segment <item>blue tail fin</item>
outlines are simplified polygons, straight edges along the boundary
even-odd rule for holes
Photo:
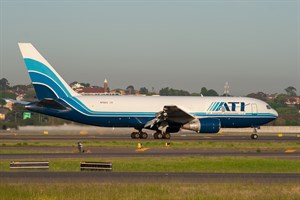
[[[47,98],[51,98],[53,99],[69,97],[74,96],[80,96],[75,92],[71,88],[61,77],[39,52],[35,49],[31,43],[19,43],[19,47],[21,52],[28,71],[30,77],[36,93],[37,97],[39,100]]]

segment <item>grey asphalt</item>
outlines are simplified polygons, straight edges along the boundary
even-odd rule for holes
[[[288,182],[295,183],[300,183],[300,174],[290,173],[207,173],[189,172],[185,173],[161,172],[94,172],[45,172],[0,172],[0,182],[8,183],[9,182],[32,182],[44,182],[48,183],[53,182],[67,182],[98,183],[116,182],[141,183],[150,183],[148,182],[161,183],[175,182],[184,183],[202,183],[215,182],[219,183],[226,182],[230,183],[233,182],[250,182],[257,183],[255,182],[278,183]]]
[[[6,134],[4,135],[0,135],[0,141],[57,141],[55,140],[62,141],[60,140],[69,141],[67,140],[74,141],[90,140],[93,141],[121,141],[128,140],[132,141],[129,134],[124,134],[92,135],[64,135],[63,133],[60,135],[11,135]],[[135,141],[195,141],[251,141],[250,134],[224,134],[219,135],[213,134],[172,134],[172,138],[169,140],[154,140],[150,133],[148,139],[144,140],[140,139],[135,139]],[[281,138],[276,134],[259,134],[259,138],[255,142],[278,141],[300,141],[300,137],[297,137],[297,134],[284,134]]]
[[[90,158],[113,157],[166,157],[189,156],[231,156],[254,157],[271,157],[287,159],[300,159],[300,152],[297,148],[296,152],[287,153],[282,150],[273,151],[261,149],[241,149],[227,148],[223,149],[213,148],[151,148],[143,152],[136,152],[134,147],[123,148],[115,147],[111,148],[101,147],[84,147],[89,152],[83,154],[75,153],[77,148],[73,147],[35,146],[12,146],[14,147],[0,145],[0,150],[26,150],[37,153],[15,154],[0,154],[0,159],[39,159],[62,158]],[[0,134],[0,142],[27,142],[32,141],[36,142],[41,141],[51,142],[60,141],[73,141],[75,146],[77,141],[128,141],[134,141],[144,143],[148,141],[156,141],[169,142],[182,140],[195,141],[212,141],[221,142],[238,141],[261,142],[279,142],[300,141],[300,138],[295,134],[284,134],[284,137],[279,137],[276,135],[261,135],[258,140],[251,140],[248,134],[243,133],[239,134],[229,134],[221,135],[185,134],[174,134],[172,140],[155,140],[151,139],[143,140],[140,139],[136,140],[129,139],[127,134],[88,135],[24,135]]]

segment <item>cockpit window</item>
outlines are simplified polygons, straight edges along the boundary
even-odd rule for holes
[[[273,109],[268,105],[266,105],[267,109]]]

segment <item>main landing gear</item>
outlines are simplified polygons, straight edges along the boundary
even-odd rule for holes
[[[154,139],[170,139],[171,137],[170,133],[157,132],[155,133],[154,133],[153,137],[154,135]]]
[[[255,139],[254,140],[258,139],[257,129],[259,129],[259,127],[255,127],[252,134],[251,135],[251,139]]]
[[[146,132],[142,132],[140,129],[140,131],[131,133],[131,138],[134,139],[147,139],[148,138],[148,134]]]
[[[134,139],[146,139],[148,138],[148,134],[147,133],[142,131],[143,130],[139,130],[136,132],[132,132],[131,134],[131,138]],[[170,139],[171,137],[170,133],[164,133],[160,131],[156,131],[158,132],[154,133],[153,137],[155,138],[153,139]]]

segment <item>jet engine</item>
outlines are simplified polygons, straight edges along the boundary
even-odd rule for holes
[[[190,122],[183,125],[182,128],[183,129],[191,130],[200,133],[215,133],[219,132],[221,125],[220,120],[215,118],[203,118],[199,119],[195,119],[191,121]]]

